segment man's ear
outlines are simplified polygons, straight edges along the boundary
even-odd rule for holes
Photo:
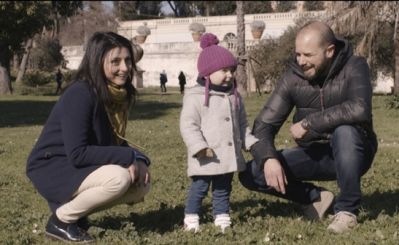
[[[333,44],[329,45],[326,49],[326,54],[327,58],[332,58],[335,52],[335,46],[336,45]]]

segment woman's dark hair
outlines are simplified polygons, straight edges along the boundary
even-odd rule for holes
[[[83,81],[88,83],[98,97],[98,99],[106,105],[110,103],[110,98],[107,86],[107,80],[104,71],[104,62],[106,53],[115,47],[123,47],[127,48],[131,57],[132,61],[134,61],[134,55],[130,41],[124,37],[113,32],[96,32],[89,40],[87,44],[85,53],[74,80],[72,81],[70,85],[78,81]],[[129,102],[130,100],[134,104],[137,91],[131,82],[133,78],[136,67],[134,62],[132,62],[132,69],[127,81],[124,85],[127,91]]]

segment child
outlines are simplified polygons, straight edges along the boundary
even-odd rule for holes
[[[188,175],[192,180],[186,203],[184,223],[184,230],[190,230],[199,231],[199,213],[202,201],[207,194],[210,184],[212,183],[212,200],[214,224],[224,230],[231,225],[229,213],[229,200],[233,175],[235,171],[243,171],[245,167],[245,161],[241,151],[243,147],[248,150],[257,140],[250,132],[247,123],[246,115],[243,103],[237,91],[233,73],[237,66],[237,61],[231,53],[226,49],[217,45],[219,41],[215,35],[209,33],[202,36],[200,45],[203,50],[199,56],[197,66],[199,72],[198,85],[188,89],[183,98],[183,106],[180,119],[180,130],[188,151]]]

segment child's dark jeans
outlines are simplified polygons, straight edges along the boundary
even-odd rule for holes
[[[207,195],[210,184],[212,183],[212,199],[213,215],[215,216],[219,214],[228,214],[230,208],[229,201],[230,195],[232,188],[232,180],[234,173],[229,173],[220,175],[200,176],[191,176],[192,183],[189,189],[185,210],[185,214],[199,214],[203,198]]]

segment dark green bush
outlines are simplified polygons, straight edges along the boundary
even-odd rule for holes
[[[280,77],[287,67],[287,65],[294,52],[295,44],[295,37],[298,29],[305,20],[299,20],[297,26],[289,26],[285,32],[277,39],[268,39],[262,40],[260,44],[250,51],[250,56],[253,60],[252,64],[254,68],[254,76],[256,80],[259,84],[265,84],[268,79],[274,84]]]
[[[32,48],[31,53],[29,59],[29,69],[37,69],[50,72],[55,70],[63,62],[64,58],[61,52],[62,47],[57,39],[40,39],[36,41],[36,47]]]
[[[273,84],[277,81],[285,70],[288,63],[289,59],[293,54],[295,46],[295,40],[296,34],[300,27],[311,19],[307,18],[303,18],[296,21],[296,26],[291,26],[277,39],[264,40],[251,51],[250,52],[250,57],[254,59],[253,65],[254,69],[254,77],[259,84],[264,84],[267,80],[271,80]],[[374,51],[375,56],[370,65],[371,76],[372,80],[376,80],[377,72],[381,71],[387,74],[394,74],[394,45],[392,40],[393,32],[393,26],[388,23],[380,23],[380,27],[376,36]],[[339,32],[335,35],[348,39],[355,49],[363,37],[361,34],[351,35],[341,35]]]
[[[23,85],[31,87],[36,87],[45,85],[51,82],[55,79],[53,74],[47,72],[37,71],[30,71],[25,74],[22,80]]]
[[[69,70],[65,72],[63,72],[64,79],[63,77],[63,82],[68,83],[70,83],[74,78],[75,80],[75,78],[77,71],[78,70]]]
[[[395,96],[390,96],[387,100],[387,107],[390,109],[399,109],[399,95],[393,95]]]

